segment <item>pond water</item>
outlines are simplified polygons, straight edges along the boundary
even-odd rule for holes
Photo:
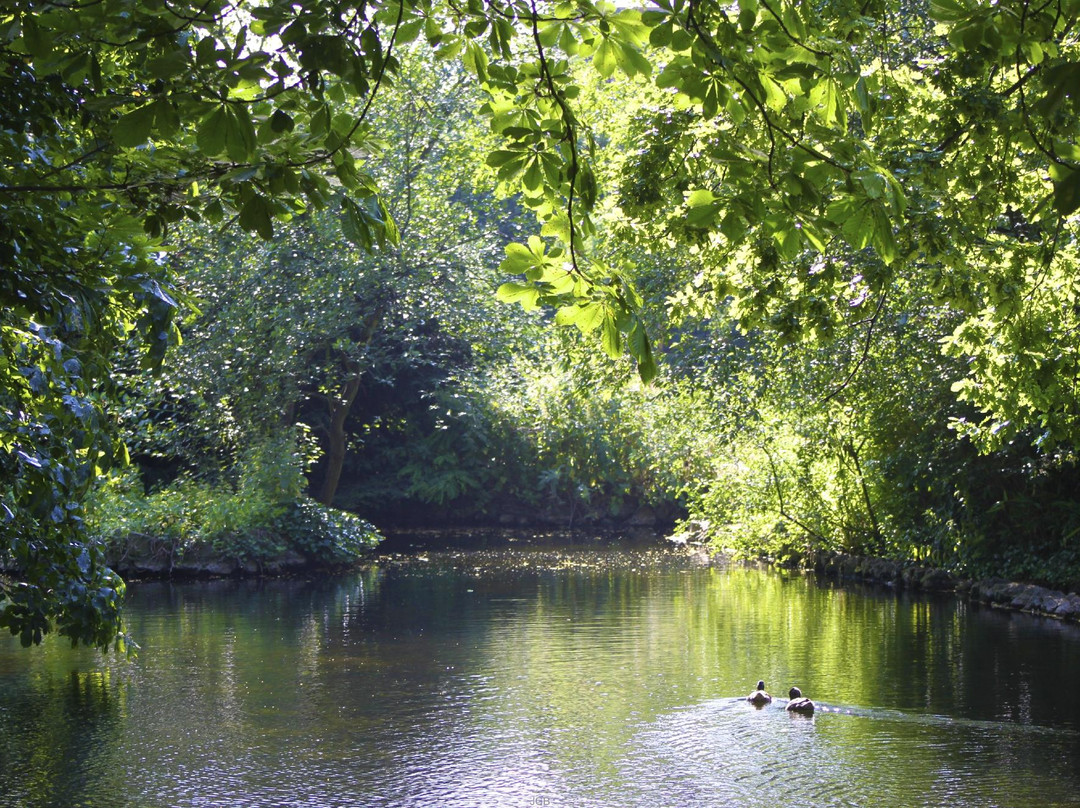
[[[52,642],[28,651],[7,637],[0,639],[0,807],[87,807],[498,806],[1048,806],[1080,803],[1080,626],[973,607],[949,598],[919,601],[880,591],[838,588],[802,575],[706,566],[674,549],[593,541],[570,545],[523,539],[501,548],[428,550],[389,558],[377,567],[334,579],[137,585],[129,589],[129,627],[143,648],[133,662]],[[782,699],[759,711],[742,699],[760,677],[777,697],[796,684],[823,707],[811,718],[786,714]]]

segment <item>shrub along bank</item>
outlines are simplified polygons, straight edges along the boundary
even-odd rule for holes
[[[223,481],[212,484],[184,477],[147,495],[137,474],[127,473],[96,490],[89,513],[89,527],[104,543],[110,566],[124,576],[276,574],[307,568],[345,566],[360,560],[383,539],[375,526],[353,514],[322,506],[290,486],[276,489],[274,496],[263,481],[259,486],[246,474],[236,487]]]

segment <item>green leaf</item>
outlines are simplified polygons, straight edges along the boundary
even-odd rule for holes
[[[823,254],[826,249],[826,243],[824,238],[817,228],[806,220],[800,220],[800,227],[802,234],[815,250]]]
[[[636,319],[629,334],[628,345],[630,351],[637,361],[639,377],[646,384],[652,381],[657,374],[657,369],[651,348],[651,344],[646,331],[641,321]]]
[[[829,77],[818,82],[811,90],[809,94],[809,99],[811,106],[819,116],[824,124],[828,126],[836,125],[842,127],[846,122],[846,115],[842,105],[841,90],[834,80]]]
[[[274,230],[272,220],[272,213],[269,201],[263,196],[256,194],[244,204],[240,211],[239,218],[239,225],[246,230],[257,232],[261,238],[268,240],[273,237]]]
[[[671,41],[673,29],[673,24],[669,21],[658,25],[650,31],[649,41],[652,46],[658,48],[663,48],[669,45]],[[646,16],[647,21],[650,18]],[[665,20],[667,15],[664,15]]]
[[[555,316],[555,324],[561,326],[567,326],[574,325],[577,321],[583,308],[576,304],[571,304],[558,309]]]
[[[898,248],[894,237],[891,220],[882,207],[875,205],[872,211],[873,225],[873,233],[872,238],[873,244],[880,258],[888,265],[896,261]]]
[[[43,59],[48,57],[52,50],[52,40],[47,30],[42,30],[38,25],[33,14],[26,14],[22,19],[22,35],[23,44],[27,52],[36,58]]]
[[[685,224],[693,227],[706,228],[713,226],[716,218],[722,209],[717,205],[707,205],[709,206],[692,207],[687,213],[684,219]]]
[[[551,293],[555,295],[564,295],[571,294],[578,282],[577,277],[571,272],[548,265],[543,274],[542,280],[550,286]]]
[[[535,257],[533,253],[527,246],[517,243],[512,243],[505,248],[506,257],[500,265],[500,271],[509,274],[524,274],[535,265]]]
[[[219,223],[224,217],[224,209],[220,199],[213,199],[207,203],[202,213],[205,218],[212,223]]]
[[[851,196],[844,196],[834,200],[828,206],[825,214],[828,219],[836,224],[842,224],[853,215],[859,204],[858,200]]]
[[[293,131],[295,124],[293,117],[281,109],[276,109],[271,116],[270,121],[270,126],[272,131],[279,134]]]
[[[863,203],[857,207],[847,219],[843,221],[841,228],[842,232],[850,245],[857,250],[862,249],[869,245],[874,236],[875,226],[873,211],[869,203]]]
[[[155,114],[155,124],[154,129],[161,138],[171,138],[179,131],[181,123],[179,111],[174,103],[167,99],[163,98],[156,101],[153,106]]]
[[[499,300],[508,303],[518,302],[525,311],[535,310],[538,306],[537,302],[541,292],[534,286],[513,282],[506,282],[499,287],[496,293]]]
[[[486,54],[483,49],[474,41],[469,41],[466,46],[466,50],[462,60],[465,67],[482,81],[486,81],[487,77],[487,70],[489,62]]]
[[[609,39],[605,38],[601,43],[593,55],[593,67],[605,78],[610,78],[613,74],[618,65],[616,52],[619,47]]]
[[[1053,172],[1053,187],[1054,207],[1061,216],[1068,216],[1080,208],[1080,170],[1074,169],[1059,169]]]
[[[368,251],[373,248],[375,241],[375,235],[373,231],[371,217],[365,209],[351,198],[345,197],[342,201],[342,226],[345,237],[351,242]]]
[[[686,198],[686,204],[690,207],[697,207],[707,205],[711,205],[717,198],[713,192],[706,189],[697,189],[690,192]]]
[[[225,106],[218,106],[200,122],[196,140],[198,148],[208,157],[216,157],[225,151],[227,122],[229,117]]]
[[[377,197],[379,211],[382,218],[382,228],[385,238],[384,240],[395,246],[400,246],[400,232],[393,218],[382,197]]]
[[[606,354],[612,359],[618,359],[622,354],[622,350],[621,335],[614,318],[609,313],[605,313],[602,325],[602,345]]]
[[[594,301],[582,306],[580,311],[574,323],[583,334],[587,334],[592,332],[604,322],[605,318],[605,308],[602,303]]]
[[[860,76],[855,85],[854,99],[862,120],[864,129],[868,131],[873,127],[873,117],[875,109],[875,101],[870,95],[865,77]]]
[[[122,148],[134,148],[147,142],[152,131],[155,118],[155,103],[150,103],[127,113],[118,120],[113,130],[113,141]]]
[[[856,176],[870,199],[881,199],[886,193],[888,184],[885,178],[880,174],[874,171],[868,170],[856,172]]]
[[[227,110],[225,121],[225,150],[229,158],[236,162],[248,162],[254,155],[257,142],[256,133],[249,113],[246,107],[241,106],[234,109]]]
[[[585,206],[590,209],[595,205],[597,192],[597,184],[595,175],[589,165],[585,164],[580,167],[577,179],[577,183],[580,190],[581,199]],[[551,176],[545,164],[545,173],[548,177],[550,182]]]
[[[931,0],[930,7],[930,14],[933,19],[940,22],[955,22],[966,18],[970,11],[969,5],[963,0]]]
[[[766,75],[762,75],[760,80],[765,91],[765,97],[766,105],[774,111],[779,112],[785,108],[788,102],[788,98],[786,93],[783,88],[771,77]]]
[[[540,160],[534,156],[529,163],[522,178],[522,183],[527,190],[534,192],[541,187],[543,180],[543,172]]]
[[[488,155],[485,161],[486,165],[493,168],[498,168],[503,166],[512,161],[523,159],[525,155],[522,151],[504,150],[495,150]]]
[[[791,226],[774,233],[774,241],[777,246],[778,252],[783,260],[793,260],[800,254],[802,247],[802,242],[801,229],[795,226]]]
[[[615,58],[620,68],[628,77],[632,78],[638,75],[649,76],[652,71],[652,65],[644,55],[634,46],[628,43],[620,43],[615,52]]]
[[[148,71],[155,79],[168,80],[187,70],[190,63],[190,52],[185,48],[178,48],[151,59],[145,64]]]

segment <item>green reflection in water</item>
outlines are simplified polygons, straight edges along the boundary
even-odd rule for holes
[[[134,664],[53,644],[31,652],[0,642],[0,806],[155,806],[554,805],[1024,805],[1069,804],[1080,792],[1080,701],[1069,685],[1080,672],[1080,629],[1052,621],[969,608],[953,600],[915,601],[891,595],[821,586],[805,576],[705,567],[666,551],[536,547],[510,550],[433,553],[327,581],[134,586],[129,620],[144,649]],[[786,715],[781,700],[759,712],[740,699],[762,677],[778,697],[795,683],[826,708],[810,719]]]

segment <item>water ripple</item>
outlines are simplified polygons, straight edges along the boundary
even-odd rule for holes
[[[520,550],[413,554],[341,580],[135,588],[130,619],[144,651],[133,665],[48,644],[32,654],[0,644],[0,808],[524,808],[531,805],[573,808],[938,806],[1040,808],[1075,803],[1080,789],[1080,697],[1059,685],[1080,676],[1080,634],[1072,626],[1043,631],[1039,622],[930,602],[821,587],[810,579],[735,568],[716,570],[670,553],[540,545]],[[808,685],[822,706],[812,718],[787,714],[782,698],[760,711],[736,696],[759,678]]]
[[[1077,733],[1068,730],[956,720],[939,716],[850,708],[825,709],[810,717],[788,715],[780,699],[760,711],[738,699],[725,699],[683,709],[664,715],[639,731],[629,744],[621,772],[631,794],[626,805],[671,804],[699,804],[753,806],[861,806],[865,805],[1028,804],[1026,785],[1017,786],[1015,764],[998,768],[986,763],[1003,747],[1014,750],[1026,736],[1045,736],[1064,751],[1076,742]],[[1069,782],[1068,755],[1043,761],[1040,773],[1049,780],[1044,799],[1066,805],[1075,797]],[[920,739],[913,762],[912,735]],[[1004,743],[1001,738],[1015,735],[1015,743]],[[1053,781],[1055,771],[1060,777],[1056,786]]]

